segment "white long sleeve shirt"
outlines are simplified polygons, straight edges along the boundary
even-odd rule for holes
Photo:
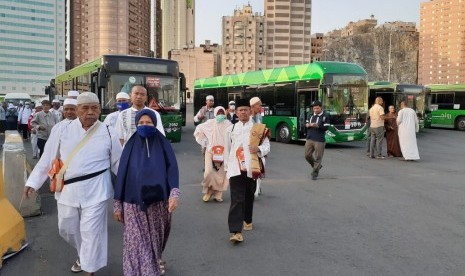
[[[138,110],[132,107],[119,113],[115,128],[119,138],[120,139],[124,140],[124,145],[129,139],[137,130],[135,122],[135,117]],[[165,132],[162,123],[161,119],[160,114],[156,111],[145,106],[144,109],[148,109],[154,112],[156,116],[157,120],[156,128],[165,136]]]
[[[253,125],[253,121],[251,119],[246,123],[238,122],[235,124],[228,127],[226,131],[225,141],[224,160],[227,160],[224,164],[227,172],[227,177],[229,178],[240,175],[241,173],[238,160],[236,156],[236,151],[239,147],[243,147],[244,151],[244,157],[247,170],[247,176],[252,178],[251,161],[251,155],[248,148],[249,148],[250,134]],[[270,146],[269,139],[265,138],[263,142],[259,147],[260,150],[257,155],[261,158],[268,154],[270,151]]]
[[[37,190],[41,187],[48,176],[48,172],[51,167],[52,161],[57,157],[58,147],[61,160],[65,162],[70,154],[85,136],[88,131],[94,127],[99,127],[93,135],[74,157],[64,175],[64,180],[86,175],[110,168],[116,175],[122,148],[117,135],[113,128],[109,127],[102,123],[97,122],[88,130],[84,130],[79,119],[76,119],[67,124],[62,124],[58,127],[54,128],[45,146],[44,153],[35,167],[25,185]],[[108,170],[103,173],[93,178],[65,185],[62,192],[55,192],[55,199],[61,204],[73,207],[88,207],[109,199],[113,196],[113,190],[111,179],[110,171]]]
[[[18,122],[21,124],[28,124],[28,122],[29,118],[32,113],[32,109],[25,106],[18,111]]]
[[[114,128],[116,127],[116,123],[119,115],[121,113],[120,111],[116,111],[109,114],[105,117],[104,123]]]

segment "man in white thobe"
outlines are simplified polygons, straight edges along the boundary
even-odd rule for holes
[[[165,132],[162,123],[160,115],[157,111],[146,107],[145,103],[147,102],[148,97],[146,88],[140,85],[135,85],[131,90],[130,98],[133,106],[119,113],[115,128],[120,140],[121,144],[124,146],[131,136],[135,133],[137,129],[135,123],[135,116],[137,112],[143,109],[150,109],[155,113],[157,120],[156,128],[165,136]]]
[[[60,235],[63,239],[77,250],[78,259],[70,269],[74,272],[86,271],[86,275],[92,275],[107,264],[108,247],[107,218],[107,213],[108,200],[114,195],[111,180],[110,169],[116,174],[122,150],[118,137],[113,129],[98,121],[101,111],[99,101],[96,95],[90,92],[86,92],[79,95],[77,101],[77,112],[78,118],[59,128],[54,128],[46,144],[43,155],[35,167],[26,183],[23,196],[27,197],[42,186],[53,161],[58,155],[62,161],[66,162],[71,153],[76,147],[92,129],[96,128],[93,134],[72,159],[64,175],[65,184],[62,191],[54,193],[57,201],[58,217],[58,226]]]
[[[129,95],[125,92],[119,92],[116,96],[116,106],[118,110],[109,114],[105,117],[104,123],[111,127],[115,128],[118,117],[121,112],[129,108],[130,104],[130,99]]]
[[[54,99],[52,102],[52,108],[50,110],[58,120],[59,121],[61,121],[63,119],[62,108],[58,99]]]
[[[419,130],[419,123],[417,115],[415,111],[411,108],[407,107],[406,102],[402,100],[401,105],[401,109],[398,113],[397,120],[399,141],[402,154],[404,160],[420,160],[417,144],[416,138],[416,134]]]

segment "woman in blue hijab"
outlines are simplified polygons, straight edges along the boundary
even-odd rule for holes
[[[171,214],[176,208],[179,195],[179,175],[177,163],[173,150],[169,142],[156,128],[156,115],[151,109],[143,109],[137,113],[135,119],[137,130],[125,145],[120,161],[115,188],[114,218],[124,224],[123,245],[123,269],[124,275],[164,275],[164,268],[161,259],[170,231],[171,221]]]

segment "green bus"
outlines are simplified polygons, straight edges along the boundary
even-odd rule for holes
[[[377,82],[369,82],[369,98],[368,102],[370,107],[374,104],[376,97],[382,97],[385,104],[384,103],[385,112],[388,113],[388,107],[391,105],[395,106],[397,111],[400,109],[400,102],[404,100],[406,101],[407,106],[415,110],[418,116],[420,128],[423,128],[429,119],[429,110],[428,106],[430,95],[430,89],[422,85],[408,84],[401,84],[389,82],[379,81]]]
[[[263,121],[271,131],[271,136],[277,141],[288,143],[293,140],[304,140],[306,136],[305,124],[312,114],[310,103],[315,100],[323,102],[323,108],[330,118],[331,125],[326,133],[326,143],[334,143],[361,140],[365,139],[367,130],[365,120],[368,109],[368,95],[367,72],[357,64],[338,62],[316,62],[314,63],[263,70],[196,80],[194,87],[194,113],[198,111],[205,103],[206,95],[214,95],[216,104],[226,107],[229,101],[239,98],[249,98],[259,96],[263,104],[262,109]]]
[[[431,127],[450,128],[465,131],[465,84],[454,84],[450,85],[427,85],[431,90],[431,102],[430,106],[431,112]]]
[[[136,85],[143,85],[148,91],[148,106],[156,110],[160,113],[167,138],[173,142],[179,142],[181,138],[181,129],[185,122],[186,109],[185,86],[185,76],[179,72],[179,67],[176,61],[139,56],[117,55],[104,55],[88,62],[87,62],[57,76],[52,80],[48,92],[51,99],[57,96],[66,96],[69,90],[76,90],[81,92],[88,91],[96,93],[100,99],[102,110],[102,121],[107,114],[117,110],[115,97],[118,92],[126,92],[130,94],[131,88]]]

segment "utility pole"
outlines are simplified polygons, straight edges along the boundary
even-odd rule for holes
[[[387,81],[390,82],[391,68],[391,58],[392,42],[392,31],[390,31],[389,36],[389,44],[388,61],[388,76]]]

